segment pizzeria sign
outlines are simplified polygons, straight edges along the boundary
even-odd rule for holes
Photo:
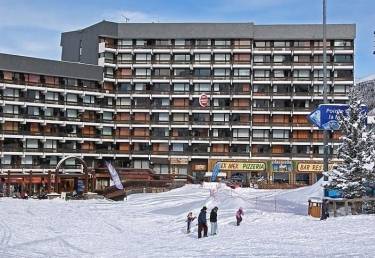
[[[264,171],[266,168],[266,164],[262,162],[221,162],[221,170],[240,171]]]

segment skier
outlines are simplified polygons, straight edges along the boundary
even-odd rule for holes
[[[242,207],[240,207],[238,211],[236,213],[237,226],[239,226],[242,220],[242,217],[244,214]]]
[[[210,215],[211,231],[211,235],[216,235],[217,231],[217,215],[218,207],[214,207],[211,211]]]
[[[186,219],[187,225],[187,233],[190,233],[190,231],[192,220],[193,222],[196,217],[192,215],[194,214],[191,212],[189,212],[187,216],[187,221]]]
[[[198,218],[198,238],[201,238],[202,236],[202,230],[204,233],[203,237],[207,237],[208,228],[207,225],[206,212],[207,208],[204,206],[201,210],[199,215]]]

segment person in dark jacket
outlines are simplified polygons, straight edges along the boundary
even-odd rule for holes
[[[217,231],[217,215],[218,207],[214,207],[211,211],[210,215],[211,231],[211,235],[216,235]]]
[[[204,206],[201,210],[199,215],[198,218],[198,238],[201,238],[202,236],[202,230],[204,233],[203,237],[207,237],[207,233],[208,231],[206,215],[207,208]]]

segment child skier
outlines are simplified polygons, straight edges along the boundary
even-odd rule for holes
[[[187,225],[187,233],[190,233],[190,231],[192,221],[197,217],[193,216],[192,212],[189,212],[187,216],[187,221],[186,219]]]
[[[240,207],[238,211],[236,213],[237,226],[239,226],[242,220],[242,217],[244,214],[242,207]]]

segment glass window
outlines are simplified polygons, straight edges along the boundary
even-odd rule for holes
[[[175,91],[189,92],[189,84],[188,84],[177,83],[173,85],[174,92]]]
[[[83,98],[83,103],[92,104],[96,103],[95,102],[95,96],[85,95]]]
[[[230,76],[230,69],[227,69],[218,68],[214,69],[214,76],[219,76],[226,77]]]
[[[274,47],[290,47],[290,42],[288,41],[274,41]]]
[[[220,40],[216,39],[214,43],[216,47],[217,46],[222,47],[229,46],[231,45],[231,41],[229,40]]]
[[[159,113],[159,121],[165,121],[165,122],[169,121],[169,114],[167,113]]]
[[[77,110],[73,109],[67,109],[66,112],[66,116],[69,118],[77,118]]]
[[[194,92],[210,92],[211,90],[211,85],[209,84],[194,84]]]
[[[135,75],[138,76],[149,76],[151,75],[151,71],[150,69],[138,68],[136,69],[135,70]]]
[[[237,68],[233,70],[233,72],[234,76],[239,77],[249,77],[250,75],[250,69],[237,69]]]
[[[124,46],[124,47],[127,46],[129,47],[133,45],[133,41],[130,39],[119,39],[118,41],[118,45],[119,47]]]
[[[111,136],[112,134],[112,127],[103,127],[102,130],[102,135],[107,136]]]
[[[289,139],[289,131],[287,130],[279,130],[276,129],[272,130],[272,137],[275,139]]]
[[[194,60],[197,62],[207,62],[211,61],[211,54],[195,54]]]
[[[199,69],[194,69],[194,75],[196,76],[205,77],[209,77],[211,74],[211,70],[206,68],[200,68],[202,69],[197,68]]]
[[[178,69],[174,69],[174,76],[185,77],[189,77],[191,75],[191,71],[190,69],[182,68],[176,68]]]
[[[155,60],[158,61],[166,61],[164,62],[170,61],[171,55],[169,54],[156,54],[155,56]]]
[[[189,62],[190,60],[190,54],[177,54],[175,55],[174,56],[174,60],[178,62]]]
[[[132,54],[118,54],[117,59],[118,63],[131,63],[133,58]]]
[[[207,39],[199,39],[195,41],[196,46],[210,46],[211,44],[211,40]]]
[[[263,78],[269,78],[270,76],[270,71],[268,70],[255,70],[254,73],[254,77]]]
[[[217,61],[226,62],[230,61],[230,54],[215,54],[214,56],[214,60]]]
[[[151,61],[151,54],[136,54],[136,61]]]

